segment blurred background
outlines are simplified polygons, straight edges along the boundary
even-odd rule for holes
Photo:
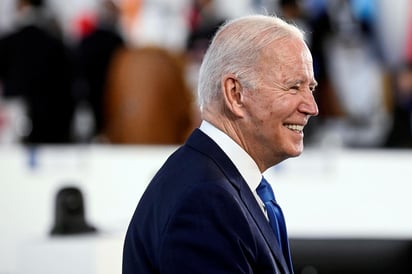
[[[0,274],[35,273],[120,273],[122,241],[128,222],[141,195],[150,179],[166,158],[199,124],[196,96],[197,73],[205,50],[214,32],[225,20],[252,13],[275,14],[305,29],[307,42],[313,54],[315,76],[319,84],[315,95],[321,112],[305,129],[305,152],[301,157],[289,160],[266,172],[278,191],[288,222],[297,273],[412,273],[412,221],[408,214],[411,208],[412,124],[412,0],[406,0],[82,0],[0,0],[0,218]]]

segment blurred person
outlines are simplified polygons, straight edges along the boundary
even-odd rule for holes
[[[28,120],[26,129],[27,135],[22,138],[23,143],[71,143],[71,130],[73,110],[73,102],[71,94],[72,74],[70,56],[65,44],[60,38],[60,32],[56,29],[55,20],[50,19],[45,11],[46,8],[42,0],[19,0],[17,5],[18,11],[17,26],[15,30],[0,39],[0,80],[3,84],[3,97],[8,98],[22,98],[27,109]]]
[[[269,192],[264,196],[262,192],[270,187],[263,175],[266,170],[289,158],[301,155],[303,148],[303,130],[310,117],[319,114],[313,94],[316,84],[313,72],[312,58],[301,31],[297,28],[276,17],[260,15],[251,15],[229,21],[219,29],[205,55],[200,71],[198,96],[202,119],[200,127],[194,130],[186,142],[171,155],[152,180],[140,200],[131,221],[125,238],[123,257],[123,274],[176,273],[293,273],[293,269],[284,219],[272,215],[275,201],[268,201]]]
[[[383,63],[381,51],[376,39],[374,25],[375,16],[372,3],[366,5],[364,1],[335,0],[325,3],[325,10],[318,19],[318,24],[314,26],[326,26],[320,37],[314,32],[313,39],[316,56],[321,56],[321,68],[328,81],[327,89],[333,91],[332,98],[336,96],[335,105],[340,107],[335,116],[326,117],[319,126],[318,135],[314,138],[316,142],[323,143],[333,140],[332,144],[348,147],[380,147],[384,144],[389,129],[390,113],[386,103],[387,91],[384,84],[386,75],[386,70]],[[323,104],[319,99],[321,113]]]
[[[305,31],[307,43],[313,57],[315,77],[318,83],[317,90],[319,91],[314,94],[319,110],[319,115],[317,119],[309,124],[305,127],[305,145],[315,145],[322,136],[323,122],[331,119],[335,119],[344,115],[341,105],[332,86],[328,70],[326,68],[326,57],[325,40],[331,32],[331,28],[329,16],[327,12],[326,6],[323,0],[302,1],[296,0],[279,0],[276,4],[277,14],[285,20],[297,26]]]
[[[225,18],[222,18],[220,14],[217,11],[217,6],[214,0],[192,0],[189,15],[188,21],[189,25],[189,35],[187,43],[187,46],[189,49],[195,47],[202,47],[204,53],[211,39],[219,26],[224,22]]]
[[[394,76],[393,113],[393,121],[389,136],[385,146],[391,148],[412,148],[412,62],[410,61],[403,65],[396,71]]]
[[[186,59],[185,70],[186,78],[190,88],[195,95],[197,89],[198,75],[199,70],[202,60],[207,48],[208,47],[213,36],[219,27],[225,20],[216,10],[217,9],[216,2],[212,0],[192,0],[188,17],[189,31],[186,42],[185,55]]]
[[[277,3],[280,17],[289,22],[295,24],[300,28],[305,31],[307,38],[306,36],[307,43],[310,43],[311,39],[310,38],[310,32],[308,33],[309,28],[308,23],[308,19],[302,4],[301,1],[297,0],[278,0]]]
[[[390,0],[370,1],[362,1],[373,5],[375,14],[374,22],[374,26],[385,64],[390,70],[391,75],[402,64],[406,61],[405,50],[407,54],[408,49],[406,48],[409,42],[412,42],[411,36],[410,34],[412,22],[412,11],[411,13],[412,5],[411,0],[402,0],[394,1]]]
[[[214,34],[218,28],[225,20],[225,18],[221,18],[215,9],[217,9],[215,1],[211,0],[193,0],[190,8],[189,17],[188,15],[189,32],[186,43],[186,50],[188,54],[189,61],[196,64],[200,64],[207,48]]]
[[[104,115],[104,99],[107,82],[108,71],[114,55],[117,50],[126,46],[120,29],[118,8],[112,0],[100,0],[99,5],[96,26],[80,40],[75,49],[76,63],[76,86],[75,91],[77,103],[80,106],[86,107],[90,109],[92,114],[92,127],[87,134],[89,136],[82,136],[87,141],[91,141],[95,138],[98,138],[102,131]]]
[[[319,130],[318,126],[321,121],[330,117],[334,117],[340,114],[341,109],[338,103],[334,92],[330,87],[328,75],[324,68],[324,54],[319,42],[325,37],[323,36],[328,28],[328,24],[324,22],[319,14],[315,16],[313,11],[308,9],[304,4],[304,1],[294,0],[280,0],[276,2],[276,8],[278,16],[288,22],[296,25],[305,32],[305,39],[311,51],[313,57],[315,78],[317,79],[318,83],[317,89],[318,91],[315,95],[319,110],[319,117],[305,127],[305,144],[311,145]],[[322,13],[322,10],[316,7],[318,12]],[[311,39],[313,35],[315,39]]]

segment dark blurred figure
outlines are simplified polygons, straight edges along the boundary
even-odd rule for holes
[[[107,79],[107,71],[115,51],[124,46],[124,40],[120,32],[118,23],[119,21],[119,10],[112,0],[103,0],[99,8],[96,28],[85,36],[81,40],[75,50],[76,58],[76,62],[77,78],[75,91],[76,97],[78,102],[82,103],[86,102],[91,109],[94,121],[94,128],[87,138],[92,139],[100,134],[104,123],[103,118],[103,100]]]
[[[76,234],[96,232],[96,228],[87,223],[85,213],[85,208],[83,196],[80,190],[76,187],[64,187],[57,192],[55,203],[55,222],[51,231],[51,235],[71,235]]]
[[[219,27],[219,26],[223,24],[227,18],[221,17],[216,9],[218,8],[214,0],[192,0],[191,3],[190,10],[188,18],[189,32],[186,43],[185,70],[186,77],[189,87],[195,96],[196,96],[199,68],[206,50],[213,36]],[[196,118],[200,121],[200,117]]]
[[[314,139],[315,143],[325,143],[349,147],[378,147],[383,145],[387,136],[389,128],[390,115],[388,107],[387,94],[384,84],[386,80],[386,71],[383,65],[382,54],[380,46],[377,42],[375,26],[376,13],[371,2],[342,0],[319,1],[319,3],[308,11],[310,27],[312,31],[312,37],[310,48],[313,55],[315,75],[319,83],[318,91],[315,95],[319,106],[318,133]]]
[[[3,94],[4,98],[21,97],[27,109],[27,114],[30,120],[28,134],[22,141],[27,144],[48,143],[67,143],[71,141],[71,127],[73,111],[73,103],[71,92],[72,74],[70,56],[59,34],[56,21],[48,17],[42,0],[19,0],[17,5],[18,11],[18,25],[14,32],[8,34],[0,39],[0,80],[3,85]]]
[[[192,3],[189,16],[189,34],[186,47],[188,51],[192,56],[192,57],[200,62],[206,50],[213,35],[216,31],[219,26],[223,23],[226,18],[221,18],[216,11],[216,6],[213,0],[193,0]]]
[[[393,124],[385,147],[394,148],[412,148],[412,62],[410,61],[405,64],[396,72],[394,77],[393,100]]]
[[[315,14],[305,7],[303,1],[297,0],[278,0],[276,8],[279,15],[284,20],[297,26],[305,32],[305,39],[313,54],[314,68],[315,76],[318,82],[317,91],[314,95],[318,104],[319,110],[319,117],[310,123],[305,128],[305,143],[310,145],[313,140],[314,136],[318,130],[319,123],[328,118],[342,115],[342,111],[335,94],[330,84],[330,80],[325,67],[325,52],[322,43],[330,32],[330,24],[328,15],[326,11],[325,7],[316,7],[317,14]]]
[[[327,55],[325,47],[326,47],[325,43],[332,34],[331,20],[326,5],[319,1],[305,12],[310,34],[309,46],[313,56],[314,68],[315,76],[318,82],[317,92],[314,94],[319,108],[319,115],[317,121],[312,122],[310,129],[317,128],[326,120],[333,118],[343,117],[345,115],[342,107],[338,99],[335,91],[332,85],[326,62]],[[313,142],[311,133],[306,140],[309,142]]]
[[[280,0],[278,2],[279,16],[283,18],[285,20],[298,26],[303,28],[303,29],[309,37],[309,41],[311,32],[309,31],[308,20],[306,13],[302,7],[301,1],[297,0]]]

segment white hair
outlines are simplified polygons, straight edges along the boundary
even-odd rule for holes
[[[229,21],[218,30],[205,54],[199,73],[198,92],[198,102],[201,110],[215,100],[221,98],[221,82],[222,76],[233,73],[246,88],[254,88],[257,84],[259,77],[257,69],[257,64],[261,50],[274,41],[290,37],[296,37],[303,40],[304,38],[303,32],[295,26],[288,23],[277,17],[264,15],[249,15]]]

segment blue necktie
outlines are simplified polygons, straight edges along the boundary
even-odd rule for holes
[[[274,232],[279,244],[283,254],[289,267],[289,270],[293,273],[290,251],[284,216],[280,207],[276,202],[274,193],[270,185],[264,177],[261,181],[256,191],[259,196],[263,202],[265,206],[269,218],[269,222]]]

